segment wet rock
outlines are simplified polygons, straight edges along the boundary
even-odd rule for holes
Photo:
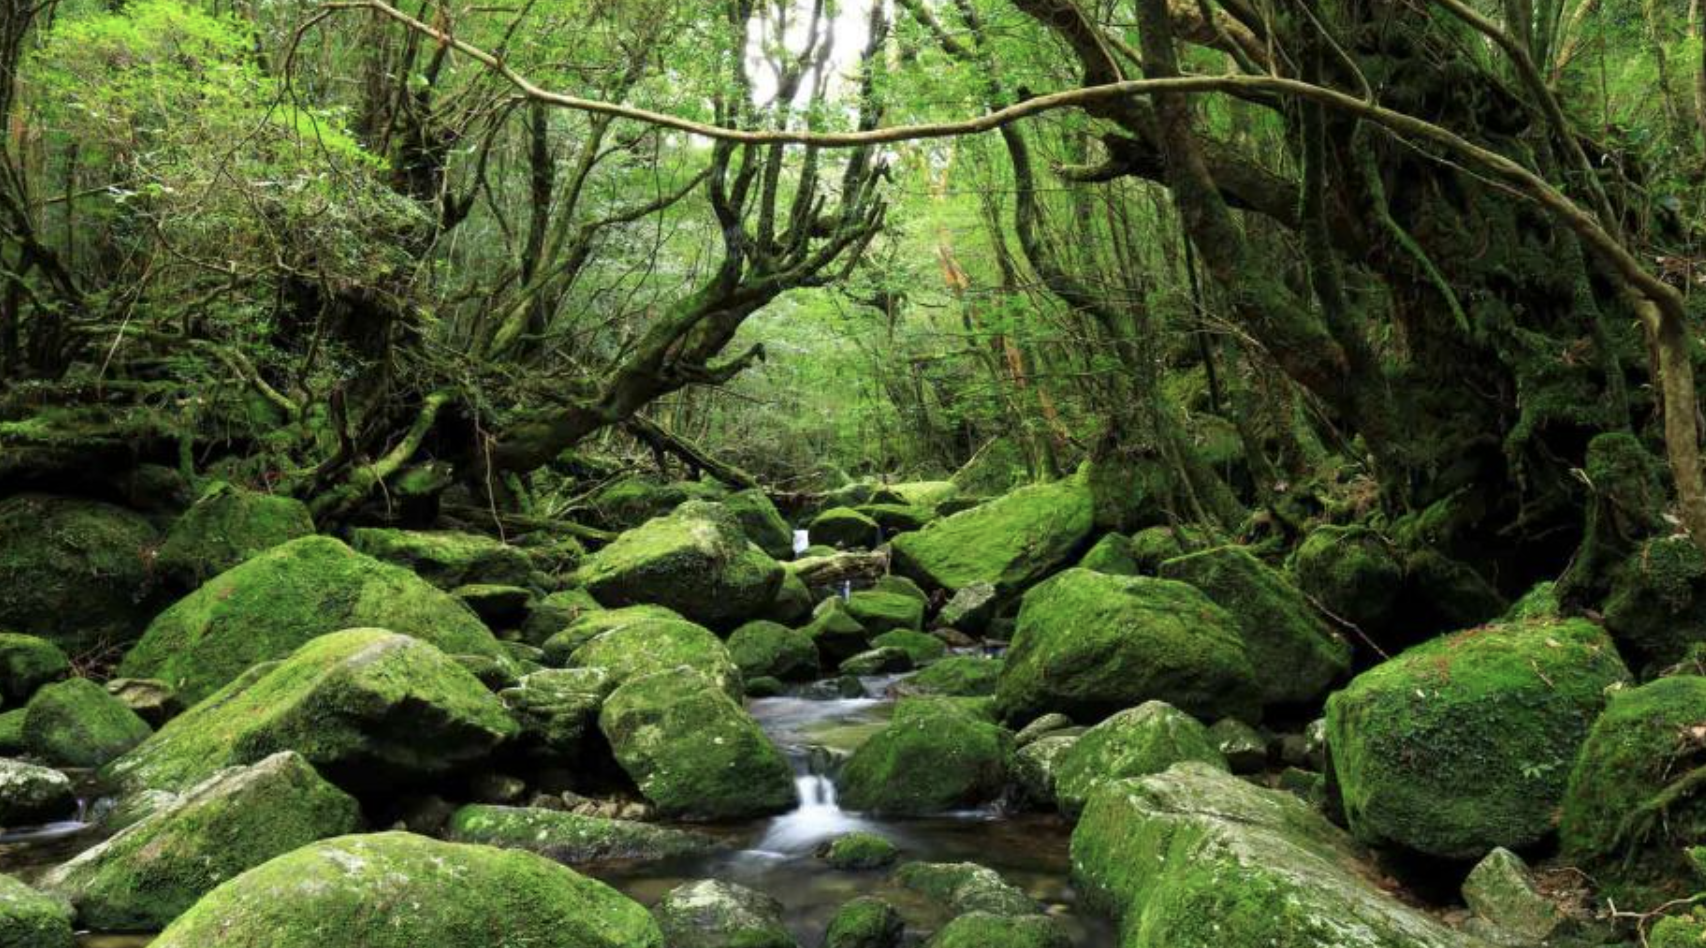
[[[862,681],[855,675],[841,675],[834,682],[836,696],[843,699],[855,699],[867,697],[867,692]]]
[[[645,604],[608,610],[600,608],[585,612],[578,616],[565,627],[544,641],[542,646],[545,664],[560,667],[567,663],[571,655],[582,646],[607,633],[648,620],[666,620],[687,622],[681,615],[665,607]]]
[[[910,691],[947,696],[968,697],[984,697],[995,695],[999,678],[1005,665],[1004,660],[970,656],[951,656],[936,662],[906,680],[905,687]]]
[[[1026,720],[1055,710],[1091,722],[1147,700],[1165,700],[1191,715],[1214,718],[1231,715],[1253,720],[1259,718],[1259,699],[1255,673],[1235,619],[1196,589],[1184,583],[1140,577],[1120,577],[1071,568],[1025,594],[1016,635],[999,682],[996,698],[1006,720]]]
[[[1070,717],[1057,713],[1050,713],[1039,716],[1017,732],[1015,738],[1015,745],[1022,748],[1044,737],[1075,726]]]
[[[156,729],[183,709],[175,691],[167,683],[152,679],[114,678],[106,682],[106,690],[150,725]]]
[[[190,589],[264,551],[290,541],[316,533],[308,507],[298,500],[246,490],[221,481],[209,487],[184,514],[173,523],[158,551],[157,568],[181,586]]]
[[[45,638],[70,654],[132,641],[146,620],[148,603],[155,589],[152,562],[159,535],[144,517],[123,508],[86,500],[27,494],[0,500],[0,535],[7,539],[0,547],[0,628]]]
[[[423,640],[375,629],[353,629],[317,638],[280,663],[258,666],[178,717],[102,772],[104,778],[129,793],[149,789],[182,792],[222,768],[253,763],[279,750],[296,750],[332,782],[352,792],[405,786],[449,773],[483,757],[518,730],[500,701],[459,664]]]
[[[1041,907],[1020,889],[1008,883],[994,870],[971,862],[951,863],[908,862],[894,872],[893,881],[906,888],[912,890],[958,914],[975,912],[1007,917],[1037,915]]]
[[[1133,576],[1140,575],[1142,570],[1132,551],[1131,538],[1117,533],[1111,533],[1102,537],[1078,562],[1078,567],[1112,575]]]
[[[870,589],[853,593],[846,601],[847,612],[855,619],[872,635],[877,635],[897,629],[918,630],[922,628],[925,604],[911,595]]]
[[[426,581],[446,591],[470,585],[527,586],[533,570],[532,562],[524,551],[487,536],[453,531],[415,531],[386,528],[357,528],[352,535],[352,546],[360,553],[408,569]]]
[[[643,619],[602,634],[576,649],[566,660],[569,668],[595,668],[604,670],[616,686],[643,676],[683,667],[692,669],[734,698],[742,697],[744,691],[741,673],[723,642],[707,629],[691,622],[675,619]]]
[[[836,869],[848,871],[869,870],[884,868],[897,861],[900,854],[898,848],[886,838],[875,833],[859,831],[842,835],[821,846],[817,855]]]
[[[73,948],[76,942],[72,927],[73,911],[63,900],[41,893],[8,875],[0,875],[0,944],[12,948]]]
[[[810,681],[819,674],[819,657],[817,645],[808,633],[792,630],[776,622],[758,620],[741,626],[732,633],[727,642],[729,654],[742,673],[749,678],[770,677],[786,681]]]
[[[9,759],[0,759],[0,827],[14,827],[40,824],[73,815],[77,807],[77,799],[69,779],[58,770]]]
[[[528,614],[528,603],[532,594],[528,589],[518,586],[487,584],[470,584],[453,588],[451,594],[466,605],[490,627],[500,629],[513,629],[523,622]]]
[[[1251,726],[1232,718],[1223,718],[1208,729],[1209,740],[1235,774],[1251,774],[1260,772],[1266,767],[1268,760],[1267,742],[1261,733]]]
[[[716,683],[691,671],[676,669],[633,679],[617,688],[604,703],[598,722],[620,765],[662,815],[707,820],[742,818],[780,812],[795,806],[797,799],[792,769],[750,715]]]
[[[748,540],[731,513],[720,505],[694,501],[679,506],[673,513],[626,532],[584,561],[575,578],[601,603],[612,608],[647,603],[670,607],[689,620],[726,628],[760,615],[773,601],[785,575],[781,565]]]
[[[42,880],[43,887],[72,901],[82,925],[99,930],[148,931],[162,929],[219,884],[277,856],[322,839],[359,830],[362,818],[356,801],[325,781],[300,755],[283,751],[253,765],[220,771],[179,798],[48,873]]]
[[[893,906],[879,898],[864,896],[849,901],[840,906],[829,922],[823,948],[899,948],[904,934],[904,922]]]
[[[784,693],[786,686],[777,678],[766,676],[754,677],[745,680],[745,696],[751,698],[762,698],[775,697]]]
[[[808,524],[808,531],[813,543],[844,549],[864,549],[873,548],[879,544],[882,528],[875,519],[855,509],[844,507],[834,507],[819,514]]]
[[[896,537],[893,542],[893,568],[928,588],[938,588],[956,592],[975,583],[990,583],[1002,594],[1015,594],[1069,561],[1089,537],[1092,526],[1092,504],[1089,490],[1079,478],[1023,488],[974,508],[933,522],[921,530]]]
[[[1496,846],[1523,847],[1549,836],[1571,765],[1605,699],[1605,688],[1629,678],[1608,636],[1586,620],[1531,620],[1473,629],[1418,646],[1366,672],[1331,697],[1327,705],[1327,730],[1332,766],[1352,832],[1365,843],[1398,846],[1441,858],[1478,859]]]
[[[160,679],[175,687],[184,703],[196,703],[259,662],[284,658],[318,636],[354,627],[377,627],[424,640],[450,654],[485,655],[506,663],[508,655],[475,614],[459,601],[403,569],[359,554],[332,538],[314,535],[277,546],[210,580],[156,617],[136,646],[125,657],[118,671],[122,677]]]
[[[41,686],[63,678],[70,673],[71,667],[66,655],[53,643],[39,637],[12,633],[0,632],[0,695],[7,706],[19,706],[26,702]]]
[[[1301,590],[1331,613],[1366,631],[1379,629],[1389,621],[1403,585],[1403,566],[1390,544],[1378,534],[1364,527],[1321,526],[1311,532],[1292,557],[1291,570]]]
[[[949,698],[907,698],[897,704],[891,723],[858,748],[842,770],[842,804],[849,808],[887,815],[923,815],[985,804],[999,798],[1005,786],[1012,753],[1012,740],[1009,732],[982,719]]]
[[[325,840],[296,850],[249,871],[215,889],[163,932],[150,948],[421,948],[490,948],[494,932],[511,942],[565,948],[662,948],[662,933],[644,908],[602,884],[536,854],[437,841],[396,832]],[[373,911],[382,905],[409,906],[409,911]]]
[[[793,559],[793,530],[763,490],[749,489],[731,494],[718,501],[732,513],[745,536],[771,557],[778,560]]]
[[[721,842],[707,835],[643,823],[548,809],[482,805],[468,805],[457,810],[449,822],[448,838],[454,841],[530,850],[570,865],[616,861],[651,862],[710,852],[722,848]]]
[[[1496,848],[1478,863],[1463,883],[1462,894],[1468,906],[1488,927],[1485,937],[1497,943],[1516,946],[1541,944],[1550,938],[1564,920],[1556,906],[1538,892],[1528,868],[1521,858],[1503,848]]]
[[[926,948],[1071,948],[1072,942],[1055,920],[1042,915],[1005,916],[973,911],[955,918],[935,934],[926,944]]]
[[[148,738],[152,731],[148,724],[101,686],[85,678],[74,678],[38,689],[27,706],[23,723],[23,739],[31,754],[54,764],[75,767],[98,767],[126,752]]]
[[[941,659],[947,655],[947,646],[935,636],[915,631],[897,629],[874,637],[870,643],[877,648],[897,648],[906,652],[913,666],[922,666]]]
[[[1015,750],[1012,773],[1021,803],[1036,809],[1054,810],[1059,806],[1056,785],[1056,776],[1061,759],[1079,739],[1080,735],[1049,734],[1038,738]]]
[[[987,628],[999,605],[999,594],[994,584],[985,582],[974,582],[957,590],[939,612],[937,618],[937,624],[976,633],[982,632]]]
[[[1225,759],[1216,748],[1207,727],[1164,702],[1152,701],[1114,715],[1087,731],[1057,761],[1053,775],[1057,800],[1063,812],[1075,816],[1096,787],[1107,781],[1159,773],[1182,761],[1194,761],[1223,770],[1228,768]]]
[[[615,685],[608,672],[601,668],[549,669],[524,676],[516,687],[499,691],[499,697],[519,726],[521,745],[543,757],[573,760],[579,757],[596,725],[599,708]]]
[[[681,885],[667,893],[653,911],[669,948],[798,948],[783,923],[781,903],[770,896],[735,884],[714,880],[704,880]]]
[[[904,672],[910,670],[914,664],[910,653],[900,648],[884,647],[869,650],[850,657],[841,663],[839,670],[843,675],[869,676]]]

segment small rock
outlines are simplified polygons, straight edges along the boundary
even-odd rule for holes
[[[824,948],[898,948],[905,930],[903,920],[893,906],[876,897],[865,896],[854,899],[842,905],[831,919],[825,937]]]
[[[685,884],[669,891],[652,911],[664,935],[665,943],[672,948],[797,948],[797,944],[782,922],[782,904],[773,897],[742,886],[715,880],[704,880]]]
[[[447,836],[454,841],[530,850],[570,865],[616,860],[649,862],[710,852],[723,846],[718,840],[707,835],[634,821],[597,817],[551,809],[472,805],[458,809],[450,821]]]
[[[1208,729],[1210,739],[1225,758],[1235,774],[1250,774],[1259,772],[1265,768],[1268,760],[1267,742],[1261,734],[1252,727],[1234,718],[1223,718]]]
[[[521,779],[510,775],[487,771],[476,775],[471,782],[470,790],[474,799],[481,803],[499,805],[511,804],[520,801],[527,793],[527,782]]]
[[[867,693],[863,684],[856,675],[847,674],[836,678],[835,685],[837,696],[844,699],[853,699],[866,697]]]
[[[76,808],[76,798],[70,780],[60,771],[15,760],[0,759],[0,826],[11,827],[39,824],[72,814]]]
[[[757,698],[774,697],[782,694],[785,688],[781,681],[773,677],[763,676],[749,679],[745,683],[745,693],[747,697]]]
[[[1040,906],[1022,891],[1008,883],[996,871],[975,863],[940,863],[910,862],[900,867],[893,876],[895,882],[959,914],[978,912],[1001,916],[1021,916],[1039,914]]]
[[[1478,863],[1463,883],[1462,894],[1470,909],[1489,924],[1492,930],[1490,939],[1503,944],[1524,945],[1539,943],[1551,937],[1562,921],[1562,916],[1557,907],[1538,892],[1528,868],[1521,858],[1504,848],[1496,848]]]
[[[934,935],[928,944],[930,948],[1071,948],[1072,942],[1054,919],[1039,914],[1015,916],[1004,916],[981,912],[973,912],[956,917]]]
[[[1067,715],[1056,712],[1049,712],[1035,719],[1016,733],[1015,740],[1016,747],[1022,748],[1044,737],[1064,729],[1074,727],[1074,722]]]
[[[986,582],[976,582],[959,589],[939,612],[936,620],[939,625],[975,633],[985,630],[993,617],[998,603],[997,589],[993,584]]]
[[[157,728],[181,711],[182,707],[174,690],[165,682],[152,679],[116,678],[106,682],[106,690],[152,726]]]
[[[876,675],[909,671],[913,666],[913,659],[904,649],[893,647],[880,647],[852,656],[841,663],[840,670],[843,675]]]
[[[1290,792],[1313,805],[1318,805],[1325,799],[1325,781],[1322,774],[1296,767],[1288,767],[1279,774],[1277,782],[1278,788]]]
[[[824,844],[817,854],[837,870],[866,870],[882,868],[892,864],[899,858],[899,849],[885,837],[873,833],[860,831],[846,834]]]
[[[95,767],[105,764],[146,740],[153,729],[133,711],[98,684],[81,677],[40,688],[27,707],[23,727],[24,740],[31,753],[55,764],[77,767]]]
[[[38,892],[22,882],[5,875],[0,875],[0,944],[14,948],[73,948],[75,941],[72,925],[73,912],[69,904],[58,898]]]

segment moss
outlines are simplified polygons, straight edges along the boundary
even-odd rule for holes
[[[220,771],[176,800],[47,874],[42,886],[71,900],[83,925],[101,930],[150,931],[162,929],[215,887],[246,870],[317,840],[354,832],[362,825],[357,802],[325,781],[301,756],[283,751],[249,766]]]
[[[994,916],[1015,917],[1035,915],[1041,907],[1022,891],[1005,881],[1000,874],[984,866],[971,862],[951,863],[908,862],[895,871],[893,879],[898,885],[915,892],[957,914],[979,912]]]
[[[1470,630],[1417,646],[1361,675],[1327,703],[1327,730],[1331,759],[1352,831],[1367,843],[1402,846],[1434,857],[1477,859],[1496,846],[1515,848],[1535,843],[1550,834],[1572,761],[1604,703],[1606,689],[1629,676],[1607,635],[1585,620],[1531,620]]]
[[[850,657],[841,663],[838,670],[842,675],[861,676],[871,676],[905,672],[911,670],[914,664],[910,654],[904,649],[889,647],[877,647]]]
[[[219,481],[202,493],[193,506],[173,523],[158,551],[157,568],[177,582],[191,588],[270,548],[315,533],[314,523],[306,505],[297,500],[245,490]]]
[[[910,595],[872,590],[855,591],[845,602],[847,612],[871,634],[876,635],[896,629],[917,630],[923,626],[924,604]]]
[[[859,513],[872,520],[881,528],[883,536],[888,537],[920,529],[935,519],[937,515],[933,509],[905,504],[878,503],[863,505],[854,509]]]
[[[1300,705],[1316,701],[1335,683],[1348,674],[1351,664],[1351,647],[1318,617],[1310,603],[1286,578],[1240,547],[1221,547],[1166,561],[1159,568],[1160,577],[1189,583],[1226,610],[1237,621],[1252,665],[1261,670],[1257,683],[1263,702],[1269,705]]]
[[[1187,527],[1156,526],[1140,530],[1130,538],[1128,550],[1137,568],[1137,575],[1154,575],[1163,561],[1185,555],[1212,545],[1208,536],[1201,531]]]
[[[812,621],[800,630],[814,641],[823,665],[837,665],[849,658],[870,648],[870,635],[862,624],[850,615],[844,603],[838,599],[832,599],[820,604]]]
[[[722,846],[714,837],[667,827],[547,809],[481,805],[470,805],[459,808],[452,817],[446,835],[452,841],[531,850],[568,865],[616,862],[652,862],[713,852]]]
[[[985,633],[1004,604],[998,590],[991,583],[974,583],[957,590],[940,609],[936,618],[937,627],[954,629],[964,633],[975,635]]]
[[[1569,776],[1559,828],[1563,856],[1593,874],[1619,905],[1638,910],[1697,890],[1698,882],[1685,855],[1685,847],[1706,837],[1706,744],[1689,731],[1706,722],[1706,677],[1682,676],[1659,680],[1615,695],[1593,727]]]
[[[1092,526],[1091,493],[1080,479],[1026,487],[974,508],[934,522],[921,530],[896,537],[892,544],[894,569],[927,587],[956,591],[973,583],[988,582],[1004,595],[1018,592],[1069,561],[1088,539]]]
[[[782,921],[782,904],[771,896],[742,886],[715,880],[702,880],[681,885],[667,893],[653,910],[670,948],[798,948]]]
[[[1706,943],[1706,918],[1697,915],[1692,917],[1686,916],[1673,916],[1661,918],[1653,927],[1646,937],[1647,948],[1697,948]]]
[[[28,752],[23,735],[23,724],[27,715],[24,707],[0,714],[0,755],[18,756]]]
[[[148,724],[101,686],[85,678],[75,678],[39,689],[27,705],[22,731],[25,744],[32,754],[57,765],[80,767],[98,767],[128,751],[149,737],[152,731]]]
[[[1004,719],[1025,722],[1047,711],[1057,711],[1089,723],[1147,700],[1162,700],[1198,717],[1238,716],[1247,720],[1259,720],[1260,706],[1255,673],[1235,619],[1190,585],[1159,579],[1111,576],[1082,569],[1066,570],[1025,595],[1015,635],[996,694]]]
[[[996,693],[997,683],[1005,664],[1004,660],[974,656],[950,656],[934,663],[905,681],[907,690],[949,696],[976,697],[992,696]]]
[[[1385,541],[1374,531],[1360,527],[1322,526],[1311,532],[1294,554],[1290,566],[1300,589],[1330,612],[1364,629],[1378,629],[1389,620],[1403,583],[1403,566]]]
[[[1059,759],[1052,772],[1056,799],[1063,812],[1073,817],[1081,811],[1092,790],[1106,781],[1159,773],[1182,761],[1195,761],[1224,770],[1229,769],[1225,759],[1214,744],[1207,728],[1195,719],[1162,702],[1152,701],[1112,716],[1083,734]]]
[[[38,637],[0,631],[0,694],[7,705],[18,705],[28,700],[40,686],[67,676],[72,668],[65,654],[53,643]]]
[[[1658,667],[1679,662],[1690,646],[1706,640],[1706,557],[1695,543],[1686,536],[1656,538],[1645,543],[1613,572],[1610,593],[1604,604],[1605,625],[1633,662]]]
[[[933,509],[943,504],[960,499],[961,495],[960,487],[951,481],[917,481],[888,485],[883,489],[903,503]]]
[[[1004,790],[1012,752],[1011,734],[971,714],[946,699],[909,698],[898,704],[892,722],[859,747],[843,768],[841,801],[845,807],[885,815],[923,815],[982,805],[996,800]]]
[[[70,779],[58,770],[15,760],[0,759],[0,827],[15,827],[41,824],[57,818],[66,818],[75,815],[78,803]]]
[[[1503,617],[1503,621],[1562,617],[1563,613],[1557,592],[1557,583],[1550,581],[1536,584],[1514,602]]]
[[[669,607],[691,620],[724,627],[756,616],[771,605],[784,576],[782,566],[746,539],[730,511],[716,504],[694,501],[681,505],[669,517],[658,518],[625,533],[586,560],[576,574],[578,581],[604,605],[614,607],[648,603]]]
[[[600,607],[582,612],[561,629],[543,642],[544,661],[548,664],[560,666],[581,646],[604,634],[647,620],[685,621],[681,615],[666,607],[654,605],[637,605],[607,610]]]
[[[461,586],[477,584],[525,586],[532,574],[532,562],[523,551],[487,536],[453,531],[413,531],[385,528],[358,528],[353,532],[351,545],[359,552],[379,560],[409,569],[432,584],[447,591]]]
[[[1071,948],[1072,941],[1054,920],[1042,915],[1008,917],[979,912],[973,912],[954,918],[927,942],[928,948]]]
[[[355,629],[319,637],[277,664],[259,666],[176,718],[141,745],[108,766],[101,776],[124,791],[159,790],[184,791],[224,767],[249,764],[282,750],[296,750],[332,782],[353,791],[387,788],[445,774],[484,756],[496,745],[517,731],[501,702],[455,661],[421,640],[376,629]]]
[[[727,496],[728,491],[716,482],[686,481],[665,484],[642,476],[627,476],[612,482],[595,493],[590,500],[590,505],[603,523],[614,529],[629,529],[654,518],[666,515],[683,503],[692,500],[717,501]]]
[[[1526,864],[1510,850],[1497,848],[1477,864],[1462,884],[1462,893],[1466,903],[1475,914],[1502,932],[1528,944],[1544,944],[1564,919],[1558,907],[1538,891]]]
[[[1059,804],[1056,787],[1056,773],[1062,758],[1078,740],[1079,734],[1050,734],[1020,745],[1014,756],[1012,771],[1019,804],[1030,808],[1055,811]]]
[[[422,639],[451,654],[484,655],[508,663],[504,649],[468,607],[405,570],[357,553],[333,538],[317,536],[292,541],[261,554],[211,580],[155,618],[137,645],[125,657],[118,670],[123,677],[161,679],[176,689],[187,704],[199,701],[256,663],[283,658],[318,636],[354,627],[377,627]]]
[[[307,846],[253,869],[214,890],[158,937],[152,948],[360,948],[492,948],[493,944],[561,948],[662,948],[662,935],[646,910],[614,890],[535,854],[435,841],[403,832],[334,838]],[[406,906],[408,910],[376,911],[381,906]]]
[[[1102,537],[1078,562],[1078,567],[1113,575],[1133,576],[1142,574],[1143,569],[1133,553],[1131,538],[1118,533],[1111,533]]]
[[[1097,528],[1125,533],[1141,530],[1163,521],[1166,516],[1165,507],[1171,496],[1176,473],[1153,457],[1116,455],[1096,459],[1086,464],[1081,475],[1092,497],[1094,522]]]
[[[897,648],[907,653],[913,666],[921,666],[944,658],[947,653],[947,646],[943,641],[935,636],[907,629],[898,629],[875,636],[870,643],[877,648]]]
[[[860,549],[873,547],[879,543],[882,529],[875,519],[855,509],[846,507],[834,507],[819,514],[808,524],[808,534],[812,543],[847,549]]]
[[[751,678],[767,676],[789,681],[808,681],[818,676],[819,660],[816,644],[808,634],[790,629],[776,622],[760,620],[745,624],[731,634],[727,643],[729,654],[744,676]]]
[[[0,627],[48,639],[70,654],[132,641],[146,620],[155,584],[151,564],[159,536],[144,518],[127,510],[102,503],[32,494],[15,496],[0,502],[0,579]]]
[[[849,901],[837,908],[828,925],[822,948],[898,948],[904,933],[904,922],[893,906],[877,897],[863,896]]]
[[[735,819],[781,812],[797,803],[793,772],[779,751],[735,699],[703,675],[674,670],[632,679],[614,691],[601,709],[599,725],[622,767],[661,814],[691,819]]]
[[[906,577],[893,574],[887,574],[877,578],[874,582],[872,588],[880,592],[909,596],[928,606],[931,597],[917,583]]]
[[[749,489],[731,494],[719,501],[732,514],[747,538],[757,545],[768,555],[780,561],[793,558],[793,530],[763,490]]]
[[[0,874],[0,944],[10,948],[72,948],[76,944],[72,924],[73,912],[63,900],[38,892],[10,876]]]
[[[568,657],[567,666],[573,668],[602,668],[617,686],[636,678],[685,666],[698,672],[736,699],[743,693],[742,675],[724,643],[702,626],[680,619],[644,619],[607,632],[579,647]]]
[[[532,603],[527,616],[523,621],[520,629],[522,641],[540,646],[587,614],[599,611],[603,608],[586,590],[577,588],[553,592]]]
[[[516,686],[499,691],[499,697],[519,726],[521,746],[548,761],[558,762],[573,761],[580,757],[596,725],[597,714],[606,696],[616,687],[608,672],[599,668],[551,669],[535,672],[522,678]]]
[[[810,588],[792,570],[785,570],[784,577],[771,604],[763,611],[763,617],[776,622],[793,625],[805,620],[812,612],[814,601]]]
[[[899,849],[885,837],[872,832],[856,831],[835,838],[820,850],[819,856],[836,869],[848,871],[871,870],[887,867],[899,859]]]

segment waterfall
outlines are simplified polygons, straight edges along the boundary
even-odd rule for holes
[[[765,851],[785,854],[807,852],[824,842],[858,829],[868,828],[866,822],[843,811],[838,804],[836,787],[830,774],[834,763],[833,756],[820,747],[811,747],[795,757],[798,804],[795,809],[772,820],[756,848]]]

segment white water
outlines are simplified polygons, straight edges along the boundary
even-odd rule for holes
[[[800,802],[796,809],[771,821],[764,834],[754,848],[763,851],[784,854],[809,852],[822,843],[852,831],[871,829],[872,824],[841,809],[837,802],[836,789],[829,777],[813,774],[803,774],[795,779]]]

